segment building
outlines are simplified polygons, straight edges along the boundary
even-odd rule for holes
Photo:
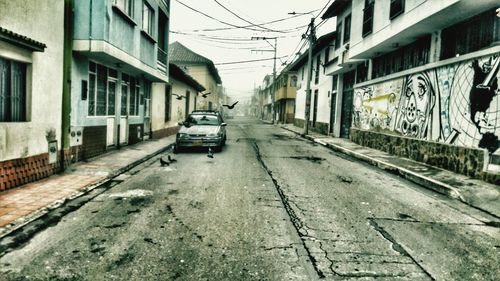
[[[259,104],[260,110],[260,119],[268,121],[272,121],[273,120],[272,116],[273,112],[272,107],[273,105],[272,98],[274,91],[273,75],[266,75],[263,80],[262,84],[259,88],[259,98],[260,106]]]
[[[74,158],[89,158],[121,146],[138,142],[151,136],[151,95],[157,92],[165,93],[168,80],[167,57],[169,21],[169,1],[161,0],[107,0],[99,1],[83,0],[74,2],[74,27],[72,44],[71,91],[71,116],[70,141]]]
[[[311,100],[309,101],[310,109],[309,128],[314,131],[324,134],[334,133],[335,120],[336,106],[338,98],[332,76],[326,74],[326,69],[334,60],[332,54],[334,44],[337,40],[337,32],[335,31],[324,35],[317,39],[312,51],[312,72],[310,76]],[[294,124],[300,127],[304,127],[305,116],[307,73],[308,50],[307,50],[286,68],[293,73],[296,73],[297,80],[296,84],[297,94],[295,108]]]
[[[387,1],[365,0],[337,0],[332,3],[321,18],[337,17],[339,42],[333,55],[335,62],[327,67],[326,74],[338,77],[337,90],[341,98],[340,129],[339,136],[348,137],[355,142],[457,172],[499,183],[499,175],[487,171],[498,163],[500,127],[500,100],[498,84],[500,57],[500,19],[497,15],[498,1],[490,0],[479,1],[451,0],[434,1],[426,0],[401,0]]]
[[[189,75],[180,67],[170,62],[169,67],[169,84],[166,89],[166,92],[159,91],[153,92],[152,101],[152,138],[160,138],[171,135],[176,133],[178,129],[178,122],[184,121],[189,113],[195,109],[198,93],[205,91],[205,88]]]
[[[179,66],[203,86],[207,91],[198,97],[196,107],[198,109],[221,110],[224,99],[222,84],[222,81],[214,64],[211,60],[194,52],[180,43],[178,42],[170,43],[169,50],[169,61]]]
[[[1,1],[0,18],[0,190],[4,190],[46,177],[58,171],[62,166],[60,161],[64,146],[62,139],[62,116],[64,39],[65,31],[64,25],[65,7],[65,2],[58,0],[48,0],[44,1]]]
[[[297,75],[293,72],[284,69],[276,78],[276,83],[274,95],[275,99],[276,116],[276,121],[281,124],[290,123],[294,123],[295,100],[296,96]]]

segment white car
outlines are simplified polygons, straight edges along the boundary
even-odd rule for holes
[[[221,151],[226,142],[226,128],[227,124],[223,121],[222,116],[216,111],[210,111],[205,110],[201,111],[193,111],[184,122],[179,123],[181,126],[176,136],[175,152],[179,151],[179,149],[189,147],[212,147],[217,151]]]

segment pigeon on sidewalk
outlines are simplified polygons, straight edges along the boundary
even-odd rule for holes
[[[167,166],[169,166],[169,162],[163,160],[161,156],[160,159],[160,163],[162,167],[166,165]]]
[[[209,146],[208,151],[207,157],[212,158],[214,158],[213,152],[211,148]]]

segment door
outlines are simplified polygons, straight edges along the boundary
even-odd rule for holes
[[[121,116],[120,119],[120,140],[120,145],[126,145],[128,142],[128,117],[124,116]]]
[[[330,111],[329,130],[329,134],[333,134],[335,122],[336,109],[337,99],[337,89],[338,77],[339,76],[335,75],[332,78],[332,89],[330,97]]]
[[[356,72],[352,71],[344,74],[343,81],[342,94],[341,123],[340,138],[349,138],[349,131],[351,127],[352,122],[353,102],[353,89],[355,78],[355,73]]]
[[[106,128],[107,128],[106,138],[106,142],[107,146],[114,146],[115,144],[115,117],[113,116],[107,118],[107,124]]]

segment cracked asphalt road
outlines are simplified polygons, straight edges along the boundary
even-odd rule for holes
[[[210,160],[204,151],[189,151],[173,156],[179,161],[167,167],[161,167],[157,157],[120,176],[109,189],[96,191],[95,197],[83,200],[80,208],[67,214],[24,244],[18,245],[0,258],[0,280],[283,280],[496,280],[500,273],[500,235],[498,228],[488,225],[493,218],[467,206],[424,189],[399,178],[302,139],[276,126],[262,124],[249,119],[229,119],[227,147]]]

